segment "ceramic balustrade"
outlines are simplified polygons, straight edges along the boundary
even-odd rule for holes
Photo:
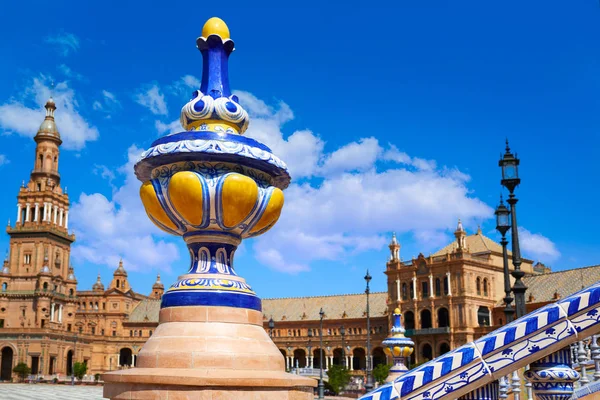
[[[569,385],[573,389],[573,384],[579,377],[579,373],[570,366],[571,352],[570,345],[600,333],[600,282],[572,295],[536,310],[472,342],[458,348],[412,370],[390,383],[386,384],[363,396],[361,400],[425,400],[474,398],[470,395],[489,384],[512,377],[513,372],[530,365],[525,374],[531,381],[531,389],[526,386],[527,398],[532,398],[529,393],[543,399],[563,399],[568,395]],[[547,391],[549,384],[546,380],[552,374],[557,375],[554,384],[560,389],[560,393],[552,394]],[[594,362],[600,361],[600,354],[596,352]],[[569,364],[563,365],[568,358]],[[591,345],[588,350],[591,356]],[[588,347],[584,345],[584,353]]]

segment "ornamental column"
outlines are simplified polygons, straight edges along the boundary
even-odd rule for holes
[[[59,214],[59,221],[58,225],[61,226],[63,225],[63,215],[64,211],[61,207]]]
[[[417,279],[414,275],[412,279],[413,295],[413,300],[417,300],[417,294],[416,281]]]
[[[433,275],[431,274],[429,274],[429,297],[432,298],[434,297],[433,277]]]
[[[18,204],[17,207],[17,217],[16,221],[17,223],[21,222],[21,215],[22,213],[21,214],[22,207],[21,209],[21,204]]]
[[[448,296],[452,296],[451,287],[451,274],[450,272],[446,272],[446,276],[448,288]]]
[[[401,286],[400,279],[396,279],[396,283],[397,295],[397,302],[400,302],[401,300],[401,295],[400,288]]]
[[[48,203],[44,202],[43,213],[42,221],[46,221],[47,217],[47,204]]]
[[[47,203],[47,222],[49,223],[51,222],[52,214],[52,203]]]
[[[54,318],[55,304],[53,303],[51,303],[51,322],[54,322]]]
[[[26,210],[25,221],[23,222],[29,222],[30,220],[30,208],[31,208],[29,203],[26,203]]]
[[[69,214],[68,209],[65,213],[65,223],[64,225],[65,229],[68,229],[68,218]]]
[[[35,204],[34,221],[34,222],[38,222],[39,216],[39,203],[36,202]]]
[[[56,226],[57,222],[58,210],[58,206],[54,206],[54,211],[53,222]]]

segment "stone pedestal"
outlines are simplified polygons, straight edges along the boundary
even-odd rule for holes
[[[229,307],[210,307],[192,306],[161,309],[159,326],[140,352],[136,368],[104,374],[104,396],[111,399],[165,399],[214,400],[219,399],[310,400],[314,398],[313,389],[316,385],[316,380],[286,373],[284,358],[267,334],[262,325],[262,313],[254,310]]]

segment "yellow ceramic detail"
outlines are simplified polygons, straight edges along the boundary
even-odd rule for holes
[[[140,196],[143,204],[148,215],[152,217],[161,223],[165,226],[174,230],[177,230],[177,228],[167,215],[160,204],[153,186],[149,180],[141,186],[140,191]]]
[[[401,310],[398,308],[397,308],[394,310],[394,314],[401,314]]]
[[[221,19],[217,17],[212,17],[205,23],[202,32],[202,37],[207,38],[211,35],[215,34],[219,36],[223,39],[230,39],[230,34],[229,29],[225,22]]]
[[[404,357],[408,357],[412,354],[414,349],[409,347],[405,347],[404,350]]]
[[[198,177],[195,173],[188,171],[181,171],[173,175],[169,183],[169,197],[174,207],[181,216],[191,225],[201,225],[203,218],[203,198],[202,185]]]
[[[284,203],[284,196],[282,191],[278,188],[274,188],[271,197],[263,214],[260,219],[256,224],[251,230],[250,232],[253,233],[261,230],[277,221],[279,219]]]
[[[396,357],[400,356],[401,352],[402,352],[402,348],[401,348],[397,346],[393,348],[393,353],[395,357],[396,355]]]
[[[254,207],[258,199],[259,192],[257,184],[252,178],[239,174],[231,174],[226,177],[222,186],[221,202],[222,210],[222,218],[223,224],[227,227],[233,227],[238,225],[246,219]]]
[[[189,131],[196,130],[221,131],[227,132],[227,130],[232,129],[234,133],[239,134],[239,130],[237,126],[233,124],[229,124],[221,120],[199,120],[190,123],[187,128]]]
[[[386,347],[384,350],[385,353],[389,356],[393,355],[392,354],[392,351],[388,348]]]

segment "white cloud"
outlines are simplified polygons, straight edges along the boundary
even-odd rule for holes
[[[121,103],[114,94],[106,90],[102,90],[102,94],[101,99],[93,102],[92,108],[97,111],[102,112],[106,114],[106,118],[111,118],[112,114],[116,111],[121,108]]]
[[[373,167],[377,159],[383,150],[379,145],[377,139],[371,137],[362,139],[358,142],[353,142],[346,145],[328,155],[323,164],[322,170],[326,174],[341,172],[363,171]]]
[[[557,260],[561,255],[556,246],[549,238],[537,233],[532,233],[525,228],[519,227],[518,231],[519,233],[519,241],[521,252],[523,256],[544,262],[552,262]]]
[[[113,187],[111,200],[101,193],[82,194],[71,208],[71,222],[78,239],[73,248],[73,256],[79,260],[107,266],[113,268],[122,256],[127,269],[137,271],[152,269],[169,271],[171,263],[179,259],[179,252],[175,244],[164,239],[166,235],[153,225],[148,218],[139,197],[139,188],[141,184],[133,174],[133,167],[142,150],[132,145],[128,150],[128,162],[116,171],[118,175],[126,177],[121,187]],[[96,172],[109,180],[114,179],[115,173],[104,166],[96,166]]]
[[[57,46],[57,47],[61,55],[66,56],[71,52],[75,52],[79,49],[80,43],[79,38],[73,34],[69,33],[61,33],[54,36],[49,36],[45,38],[45,42]]]
[[[174,95],[181,99],[184,103],[191,98],[192,92],[200,89],[201,83],[200,79],[192,75],[185,75],[171,84],[166,87],[169,92]]]
[[[10,162],[6,156],[7,155],[1,154],[0,155],[0,166],[7,164]]]
[[[138,92],[135,97],[135,101],[141,105],[149,109],[153,114],[158,115],[167,115],[168,111],[164,96],[161,92],[159,86],[154,84],[145,89],[143,89]]]
[[[68,78],[71,78],[80,81],[85,81],[86,79],[83,75],[74,71],[69,67],[65,64],[62,64],[57,67],[60,72]]]
[[[45,77],[33,78],[32,84],[21,93],[19,101],[14,99],[0,106],[0,128],[7,133],[13,132],[26,137],[33,137],[36,133],[45,116],[44,105],[51,94],[56,104],[55,120],[63,142],[63,147],[67,149],[79,150],[85,147],[86,142],[98,140],[99,133],[96,127],[90,125],[80,113],[74,90],[68,86],[67,82],[58,83],[52,93]],[[28,107],[25,103],[33,105]]]
[[[176,120],[166,124],[159,121],[160,120],[155,121],[155,127],[159,134],[164,135],[162,134],[167,135],[184,131],[182,127],[179,119]]]
[[[296,273],[308,270],[312,262],[323,260],[341,261],[359,253],[382,249],[388,242],[387,232],[410,233],[424,250],[435,250],[449,241],[447,232],[455,228],[458,217],[467,225],[474,225],[493,215],[493,210],[479,199],[472,197],[466,184],[470,177],[454,168],[438,168],[435,161],[409,156],[390,144],[386,150],[371,136],[345,144],[330,152],[324,150],[324,142],[309,130],[296,131],[289,135],[283,133],[283,125],[294,117],[292,110],[282,101],[274,108],[247,92],[236,92],[242,105],[248,110],[252,118],[248,134],[266,144],[287,163],[294,182],[285,192],[286,202],[279,222],[271,231],[253,241],[253,250],[258,261],[276,270]]]

